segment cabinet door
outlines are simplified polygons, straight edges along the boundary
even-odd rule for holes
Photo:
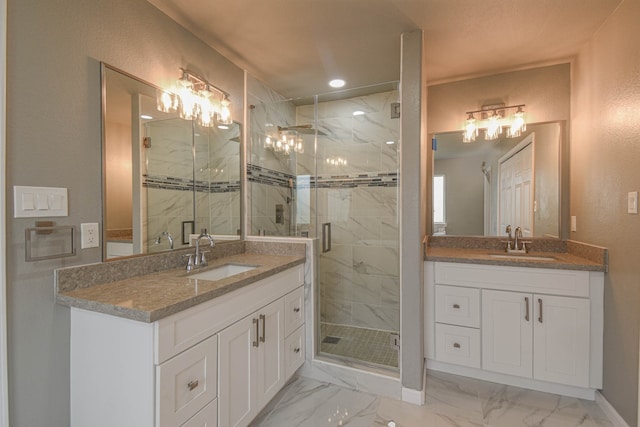
[[[224,426],[247,426],[257,413],[257,393],[255,376],[257,364],[256,365],[258,330],[258,319],[256,314],[245,318],[230,326],[219,333],[219,391],[218,395],[219,425]]]
[[[523,293],[503,291],[482,290],[482,367],[487,370],[525,377],[532,377],[532,345],[533,341],[532,324],[533,317],[532,308],[532,295]]]
[[[281,298],[258,311],[259,325],[259,345],[257,349],[258,357],[257,377],[258,411],[271,400],[280,389],[284,386],[285,380],[284,345],[285,336],[284,335],[284,300]]]
[[[542,295],[535,295],[536,316],[534,324],[534,378],[547,381],[583,387],[589,387],[590,315],[590,304],[588,299]]]

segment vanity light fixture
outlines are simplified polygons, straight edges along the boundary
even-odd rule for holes
[[[223,125],[229,125],[233,123],[230,110],[229,94],[209,82],[203,78],[184,68],[180,68],[181,76],[172,90],[157,90],[157,110],[164,112],[179,112],[181,118],[188,120],[197,120],[202,127],[212,127],[217,123]]]
[[[271,124],[267,124],[267,135],[264,141],[264,147],[272,150],[277,153],[283,153],[287,155],[294,153],[300,154],[304,153],[304,141],[296,129],[296,126],[288,127],[274,126]]]
[[[347,166],[347,160],[343,158],[339,157],[331,157],[326,159],[326,163],[330,166],[335,166],[333,167],[340,166]]]
[[[484,106],[479,110],[470,111],[466,112],[467,116],[464,127],[463,134],[463,142],[468,143],[475,142],[480,129],[484,130],[484,140],[497,140],[506,128],[506,137],[511,138],[522,136],[522,132],[526,130],[526,122],[524,116],[524,110],[525,104],[510,106],[506,106],[503,104]],[[505,113],[511,109],[516,111],[510,116]],[[474,115],[480,114],[481,120],[477,121]]]

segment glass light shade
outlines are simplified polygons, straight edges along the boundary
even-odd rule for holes
[[[514,115],[511,126],[507,130],[507,136],[511,138],[521,136],[523,131],[526,131],[526,122],[524,118],[524,112],[520,106]]]
[[[465,129],[463,133],[463,143],[468,143],[475,142],[478,131],[473,114],[469,114],[465,125]]]
[[[218,122],[222,124],[232,124],[233,122],[231,117],[231,113],[229,108],[230,102],[227,98],[226,95],[220,102],[221,106],[220,111],[218,117]]]
[[[162,90],[158,89],[156,92],[157,108],[160,112],[171,113],[177,111],[178,107],[178,101],[177,97],[173,94],[169,92]]]
[[[213,99],[213,94],[209,89],[205,89],[200,91],[198,99],[200,113],[199,120],[200,124],[205,127],[210,127],[214,126],[214,119],[216,110]]]
[[[177,81],[177,92],[180,102],[179,107],[180,118],[187,120],[192,120],[196,118],[198,114],[198,96],[193,90],[193,85],[187,78],[183,78]]]
[[[493,140],[497,139],[502,132],[502,127],[500,121],[500,115],[494,114],[489,117],[488,122],[487,128],[485,131],[485,140]]]

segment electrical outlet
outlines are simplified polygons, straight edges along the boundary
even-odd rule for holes
[[[81,249],[99,247],[100,243],[99,230],[99,223],[81,223]]]

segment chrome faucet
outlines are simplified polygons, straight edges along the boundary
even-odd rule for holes
[[[207,261],[205,255],[208,251],[200,251],[200,246],[199,242],[203,237],[209,241],[211,247],[215,247],[215,243],[211,235],[208,234],[206,229],[202,229],[200,235],[196,239],[196,249],[194,267],[202,267],[207,265]]]
[[[514,250],[518,251],[519,249],[520,251],[520,246],[519,242],[521,241],[523,236],[522,233],[521,227],[517,226],[519,227],[516,227],[514,237]]]
[[[505,243],[506,243],[506,247],[505,251],[509,253],[527,253],[529,249],[527,245],[531,243],[530,241],[526,241],[522,240],[523,236],[522,230],[520,226],[517,226],[513,235],[513,237],[511,233],[512,230],[511,225],[507,225],[505,232],[508,234],[508,239]]]
[[[173,237],[169,232],[165,231],[163,231],[157,238],[155,241],[155,244],[158,245],[162,242],[161,241],[162,236],[166,236],[168,241],[169,241],[171,251],[172,250],[174,249]]]

